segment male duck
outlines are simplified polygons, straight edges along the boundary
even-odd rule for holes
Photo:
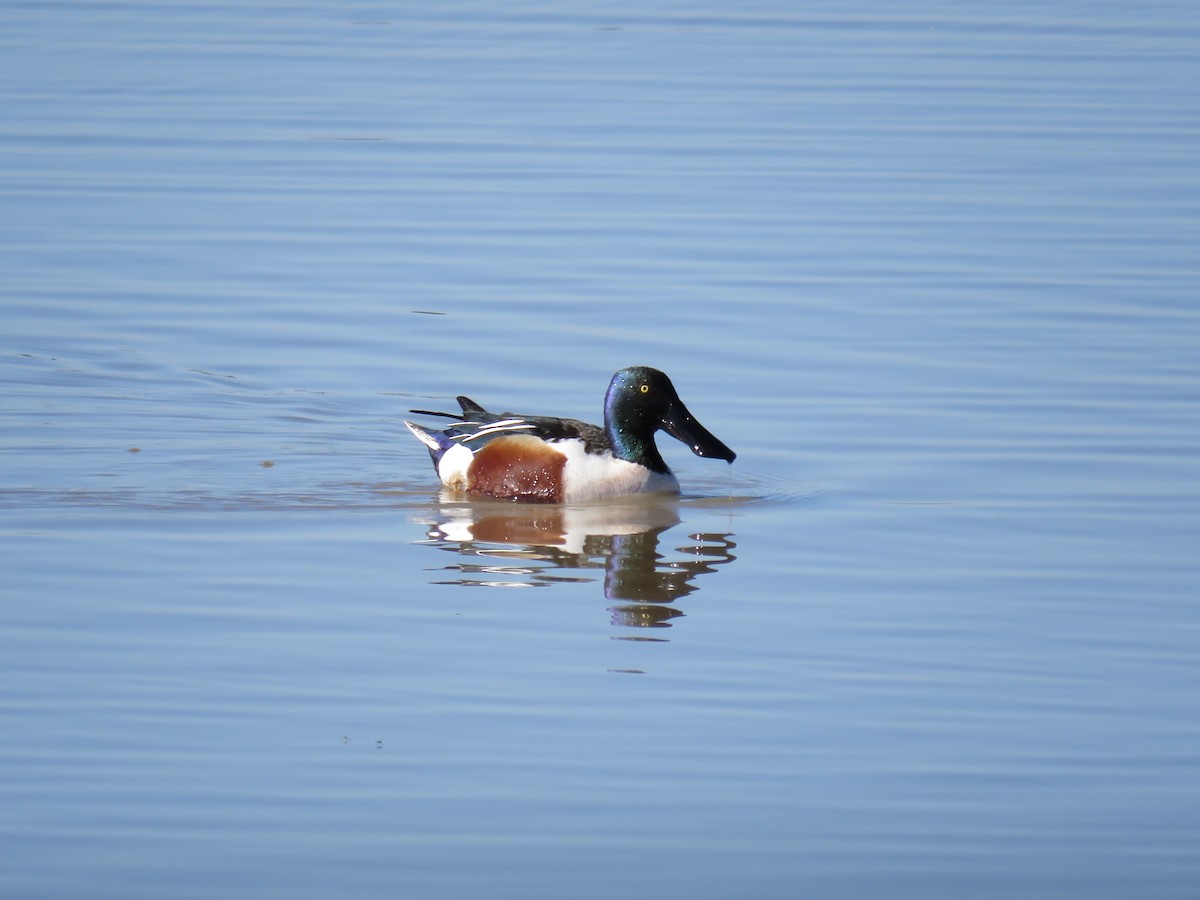
[[[471,495],[506,500],[538,502],[568,502],[650,492],[678,492],[680,485],[655,446],[654,434],[659,428],[689,446],[696,455],[734,461],[736,454],[704,428],[688,411],[665,373],[642,365],[615,372],[604,399],[604,428],[571,419],[488,412],[464,395],[457,398],[462,414],[411,410],[417,414],[447,417],[460,421],[442,432],[431,431],[407,421],[405,425],[427,447],[440,480],[448,488]]]

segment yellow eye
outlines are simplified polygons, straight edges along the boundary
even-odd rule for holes
[[[648,384],[644,383],[640,385],[639,389],[642,394],[648,393],[650,388]]]

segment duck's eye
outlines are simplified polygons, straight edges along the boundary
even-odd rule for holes
[[[639,386],[640,393],[645,394],[649,392],[650,386],[644,383]]]

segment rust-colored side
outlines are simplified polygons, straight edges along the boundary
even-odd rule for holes
[[[469,493],[500,499],[510,499],[537,502],[560,502],[563,497],[563,473],[566,457],[544,441],[528,435],[511,435],[493,439],[476,452],[467,473],[467,488]]]

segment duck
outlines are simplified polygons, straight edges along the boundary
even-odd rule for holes
[[[467,396],[456,397],[461,413],[412,409],[413,414],[454,419],[454,425],[439,431],[404,420],[405,426],[428,450],[440,483],[451,492],[473,498],[536,503],[570,503],[642,494],[679,494],[679,482],[656,446],[655,435],[660,429],[689,447],[696,456],[734,461],[737,454],[699,423],[684,404],[668,376],[656,368],[640,365],[621,369],[613,375],[605,395],[603,427],[570,418],[490,412]]]

